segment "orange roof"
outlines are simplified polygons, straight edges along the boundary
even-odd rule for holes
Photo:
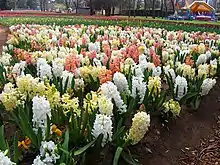
[[[194,1],[188,8],[193,12],[209,12],[215,10],[214,8],[205,2],[203,1]]]

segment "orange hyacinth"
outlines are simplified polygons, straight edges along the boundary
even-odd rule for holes
[[[186,65],[188,65],[193,66],[194,64],[194,60],[193,60],[191,55],[187,56],[185,61]]]
[[[62,131],[60,129],[59,130],[55,124],[51,126],[51,128],[52,132],[56,134],[57,136],[61,137],[62,135]]]
[[[114,60],[113,59],[110,63],[110,68],[112,72],[112,73],[119,72],[120,72],[120,61],[121,61],[119,57],[115,57]]]
[[[29,149],[31,144],[31,140],[27,137],[24,138],[26,139],[20,142],[20,140],[18,143],[18,147],[23,147],[25,149]]]
[[[105,83],[109,81],[112,81],[112,71],[107,69],[103,69],[105,70],[102,70],[99,76],[100,82],[101,84]]]

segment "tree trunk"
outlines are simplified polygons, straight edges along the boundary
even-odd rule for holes
[[[171,0],[171,2],[173,13],[175,12],[175,7],[174,0]]]
[[[131,0],[129,0],[129,14],[128,14],[130,18],[131,14]]]
[[[144,5],[145,15],[147,19],[147,0],[144,0]]]
[[[163,9],[164,0],[161,0],[161,17],[164,18]]]
[[[122,5],[120,3],[119,11],[119,15],[122,15]]]
[[[115,11],[115,0],[112,0],[112,14],[114,17]]]
[[[92,0],[88,1],[90,2],[90,15],[93,15],[93,9]]]
[[[65,0],[66,9],[68,10],[69,6],[69,4],[68,0]]]
[[[167,2],[167,0],[164,0],[165,12],[165,17],[169,16],[168,15]]]
[[[78,14],[79,1],[77,0],[76,3],[76,14]]]
[[[136,17],[136,7],[137,9],[136,5],[137,7],[136,0],[132,0],[134,1],[133,7],[134,5],[133,10],[133,16]]]
[[[40,5],[41,11],[44,11],[43,0],[40,0]]]
[[[155,18],[155,0],[153,0],[152,11],[153,9],[152,13],[154,20]]]
[[[116,15],[115,14],[115,7],[113,5],[112,12],[112,16]]]

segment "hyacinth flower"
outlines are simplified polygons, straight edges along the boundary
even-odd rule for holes
[[[219,75],[219,34],[195,32],[173,31],[144,27],[123,27],[116,25],[103,26],[78,24],[65,26],[49,25],[23,25],[10,26],[10,35],[0,58],[0,82],[2,91],[0,97],[2,109],[12,118],[23,136],[19,143],[15,133],[15,142],[14,149],[17,155],[27,153],[37,153],[33,164],[44,164],[49,162],[55,164],[83,164],[89,153],[99,154],[99,151],[112,147],[116,149],[114,160],[115,165],[120,164],[119,157],[129,158],[129,146],[138,144],[149,129],[151,116],[158,115],[166,118],[166,120],[180,116],[182,104],[198,107],[201,99],[210,92],[216,83],[215,76]],[[0,148],[3,152],[8,149],[7,144]],[[16,163],[20,163],[16,156],[12,160]],[[105,21],[104,24],[112,24],[112,21]],[[42,19],[47,23],[51,21]]]

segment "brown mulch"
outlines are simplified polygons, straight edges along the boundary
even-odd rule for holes
[[[204,97],[198,110],[182,110],[180,117],[176,120],[172,121],[166,126],[161,126],[161,122],[156,119],[152,119],[151,127],[150,131],[141,143],[136,149],[136,153],[141,156],[141,163],[144,165],[209,165],[215,165],[216,161],[220,164],[219,157],[217,157],[218,151],[218,147],[220,151],[220,145],[218,140],[216,140],[220,137],[216,136],[216,132],[219,135],[220,128],[216,121],[220,115],[220,80],[216,84],[216,85],[209,95]],[[194,153],[195,150],[199,150]],[[192,152],[195,154],[190,154]],[[215,151],[213,154],[213,150]]]
[[[182,163],[186,164],[190,164],[209,165],[219,165],[220,163],[220,116],[218,116],[217,123],[214,127],[213,125],[213,135],[210,136],[212,137],[202,139],[198,148],[193,148],[189,150],[183,150],[185,157],[181,159]]]

